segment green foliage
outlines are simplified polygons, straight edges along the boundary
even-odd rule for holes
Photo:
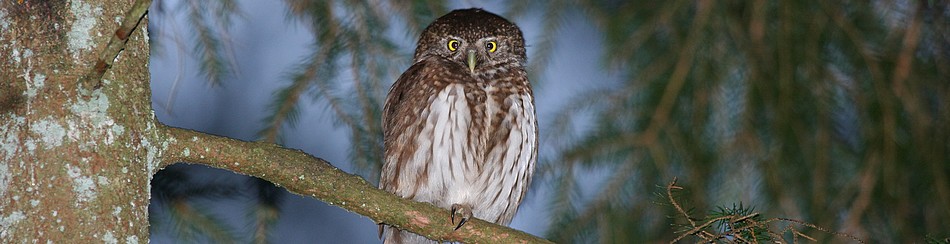
[[[239,238],[235,230],[220,217],[210,212],[213,207],[209,207],[195,201],[202,199],[221,199],[238,197],[240,193],[239,189],[233,185],[216,182],[204,184],[195,184],[183,165],[173,165],[158,172],[151,183],[152,195],[152,202],[149,206],[150,223],[151,233],[163,232],[168,233],[180,240],[193,243],[201,240],[219,243],[235,243]]]
[[[552,201],[556,216],[548,233],[558,242],[612,242],[601,233],[641,232],[632,242],[647,242],[673,239],[672,220],[655,218],[656,207],[634,204],[611,206],[611,201],[634,198],[675,177],[682,178],[685,187],[695,189],[686,195],[698,212],[733,202],[755,202],[765,216],[789,216],[832,230],[842,230],[871,242],[920,241],[926,233],[940,233],[950,226],[950,159],[947,151],[950,144],[950,82],[947,3],[907,1],[790,2],[786,1],[580,1],[577,6],[604,32],[606,67],[622,75],[623,83],[573,98],[574,104],[560,114],[553,129],[542,130],[544,136],[564,137],[573,133],[582,135],[561,147],[559,155],[547,156],[556,197]],[[623,181],[604,183],[587,206],[570,206],[577,182],[588,180],[574,173],[584,169],[610,172],[609,178]],[[591,114],[595,125],[582,132],[565,131],[573,116]],[[567,224],[558,220],[577,221],[576,216],[612,216],[621,213],[635,221],[590,221]],[[801,235],[814,237],[819,230],[809,227]],[[742,207],[720,209],[720,214],[729,213]],[[582,233],[598,233],[589,239]]]
[[[771,238],[763,227],[755,224],[764,222],[765,220],[762,216],[754,212],[754,208],[745,208],[741,202],[738,206],[734,204],[731,208],[718,207],[718,209],[710,214],[706,219],[715,220],[714,223],[720,231],[728,232],[729,231],[736,233],[737,239],[750,240],[755,240],[755,242],[770,242]],[[726,219],[734,216],[742,216],[735,219]]]
[[[187,11],[189,21],[195,32],[195,43],[193,52],[200,61],[200,70],[207,78],[212,85],[221,85],[227,75],[232,73],[234,65],[229,66],[228,61],[235,61],[231,53],[227,32],[231,24],[231,19],[238,12],[236,4],[233,0],[222,0],[218,1],[190,1],[186,4],[181,5],[181,11]]]
[[[253,229],[253,243],[272,243],[269,239],[271,235],[271,229],[279,219],[281,211],[280,204],[284,199],[285,191],[281,188],[268,181],[258,178],[250,178],[251,183],[257,190],[256,198],[257,202],[256,206],[248,209],[247,215],[247,219],[256,220],[248,225],[245,229]]]

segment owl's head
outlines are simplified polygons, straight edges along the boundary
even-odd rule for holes
[[[524,66],[526,59],[526,53],[522,33],[518,26],[497,15],[481,9],[474,9],[455,10],[439,18],[424,30],[416,50],[414,58],[415,62],[432,57],[441,57],[461,64],[467,67],[474,73],[478,70],[503,65],[511,65]]]

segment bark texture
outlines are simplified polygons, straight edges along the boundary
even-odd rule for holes
[[[128,48],[115,59],[115,65],[110,68],[97,65],[103,60],[100,56],[109,44],[133,3],[129,1],[4,1],[0,3],[0,125],[0,243],[63,241],[80,243],[103,242],[143,243],[148,241],[148,222],[149,182],[158,165],[164,146],[157,136],[158,126],[150,108],[147,36],[142,23],[129,37]],[[79,85],[89,75],[102,74],[98,88]]]

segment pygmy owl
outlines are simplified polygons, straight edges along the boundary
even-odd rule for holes
[[[433,204],[451,211],[453,223],[460,227],[471,217],[505,225],[510,223],[526,192],[535,167],[538,143],[537,126],[532,92],[525,70],[526,54],[523,36],[518,26],[495,14],[479,9],[464,9],[453,11],[439,18],[424,30],[419,40],[411,66],[394,83],[387,97],[383,113],[384,144],[385,152],[379,187],[401,197]],[[408,243],[431,242],[423,237],[385,225],[383,232],[385,243]]]

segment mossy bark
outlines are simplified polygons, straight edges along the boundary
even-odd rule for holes
[[[149,47],[143,21],[128,38],[127,49],[116,57],[113,68],[101,70],[101,86],[89,90],[79,85],[81,78],[95,71],[100,56],[133,3],[127,1],[86,0],[80,1],[0,1],[0,142],[0,243],[63,241],[79,243],[104,242],[144,243],[148,241],[148,226],[149,180],[158,167],[163,145],[155,129],[159,127],[151,110],[148,68]]]

